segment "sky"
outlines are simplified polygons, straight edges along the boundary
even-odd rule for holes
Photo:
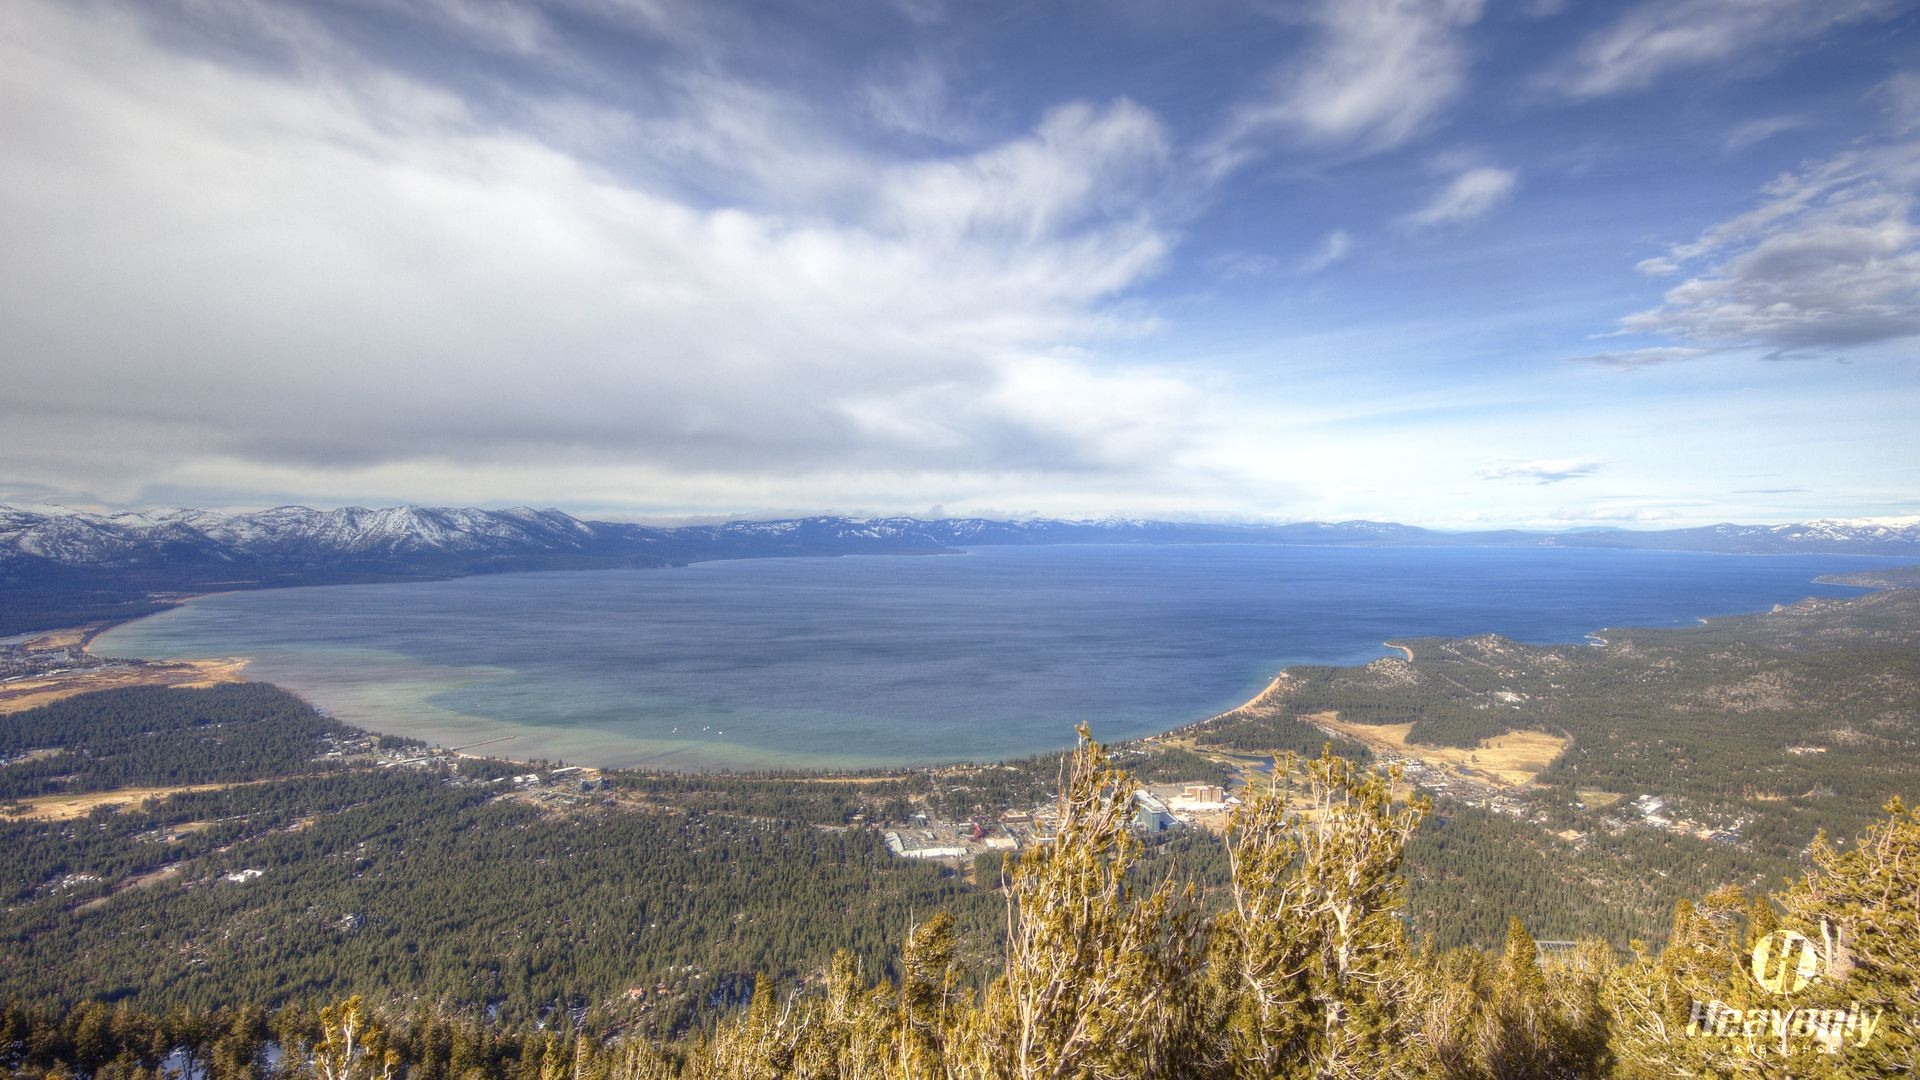
[[[1877,0],[1279,0],[1263,3],[615,0],[7,0],[0,4],[0,502],[23,506],[536,505],[599,518],[675,521],[817,513],[1286,520],[1372,518],[1442,527],[1643,527],[1920,515],[1920,4]]]

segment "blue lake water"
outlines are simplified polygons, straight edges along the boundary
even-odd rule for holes
[[[1609,626],[1669,625],[1861,590],[1813,584],[1815,575],[1884,564],[1886,560],[1833,556],[1749,557],[1642,551],[1202,546],[988,547],[950,556],[746,560],[658,570],[516,574],[414,584],[306,588],[213,595],[109,631],[93,647],[103,655],[189,658],[252,657],[248,675],[290,687],[349,723],[514,757],[683,768],[845,767],[1009,758],[1068,744],[1079,720],[1109,741],[1166,730],[1242,703],[1290,663],[1360,663],[1385,654],[1383,640],[1492,632],[1527,642],[1571,642]]]

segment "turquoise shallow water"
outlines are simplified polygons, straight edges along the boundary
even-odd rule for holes
[[[1884,560],[1831,556],[1744,557],[1641,551],[1210,546],[988,547],[953,556],[749,560],[656,570],[516,574],[417,584],[328,587],[222,594],[113,629],[94,643],[101,655],[253,658],[248,674],[293,688],[349,723],[517,757],[691,768],[849,767],[1007,758],[1065,745],[1080,720],[1108,740],[1166,730],[1243,702],[1289,663],[1360,663],[1383,654],[1382,640],[1495,632],[1528,642],[1576,641],[1607,626],[1675,625],[1819,595],[1854,595],[1858,590],[1812,584],[1816,575],[1883,564]]]

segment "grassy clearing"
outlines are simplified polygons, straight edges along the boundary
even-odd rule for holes
[[[137,805],[149,799],[163,799],[175,794],[221,790],[241,785],[217,783],[166,787],[137,787],[69,795],[37,796],[19,800],[14,804],[0,808],[0,817],[9,820],[39,820],[54,821],[69,820],[85,816],[100,806]],[[12,806],[25,806],[24,812],[14,812]]]
[[[1336,712],[1323,712],[1302,718],[1322,729],[1363,744],[1377,753],[1417,759],[1430,766],[1479,782],[1507,788],[1519,788],[1533,781],[1559,754],[1569,741],[1564,737],[1536,731],[1511,732],[1486,740],[1473,748],[1428,746],[1412,743],[1407,739],[1413,723],[1370,725],[1342,720]]]

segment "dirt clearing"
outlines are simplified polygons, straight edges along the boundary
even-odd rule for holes
[[[27,808],[24,813],[10,813],[6,807],[0,807],[0,820],[43,820],[52,821],[69,820],[85,816],[97,807],[136,805],[150,799],[161,799],[175,794],[221,790],[241,785],[216,783],[167,787],[136,787],[68,795],[35,796],[15,801]]]
[[[1486,740],[1474,748],[1419,745],[1408,741],[1412,723],[1381,725],[1360,724],[1341,719],[1335,711],[1307,715],[1300,718],[1325,731],[1364,744],[1376,753],[1392,757],[1417,759],[1427,765],[1478,782],[1505,788],[1518,788],[1530,783],[1560,754],[1569,741],[1564,737],[1537,731],[1512,732]]]

